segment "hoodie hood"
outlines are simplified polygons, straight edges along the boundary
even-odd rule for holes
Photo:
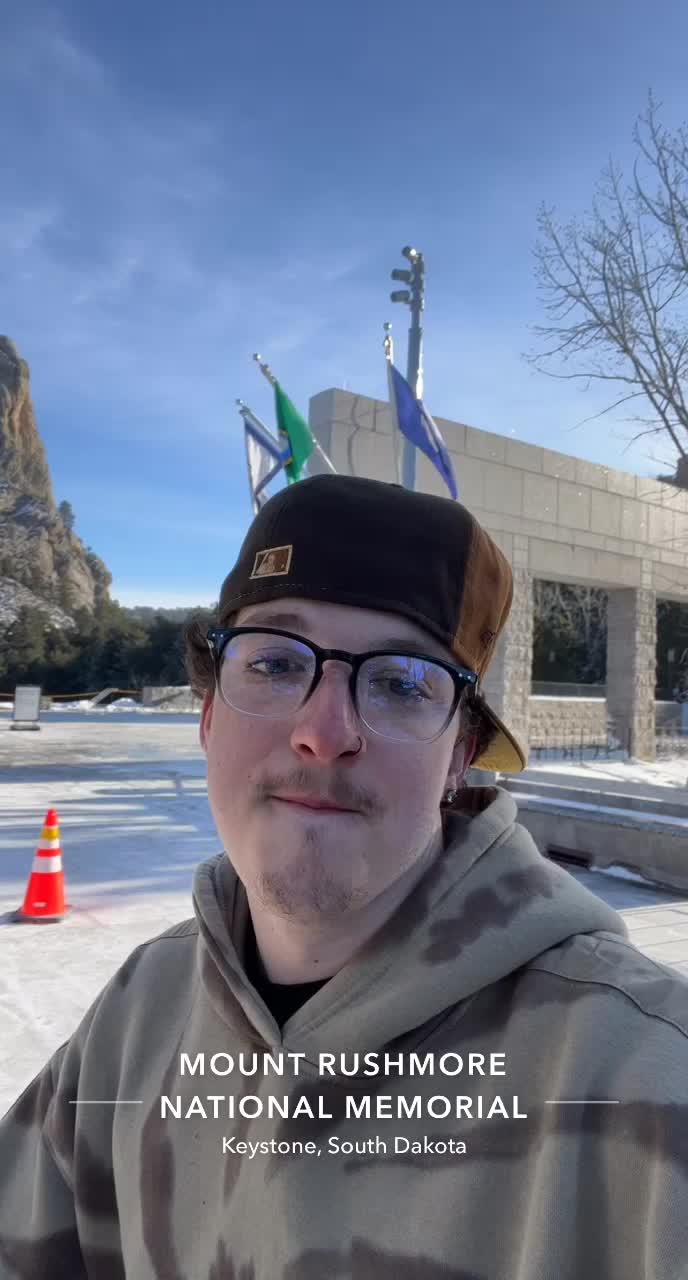
[[[445,814],[445,847],[430,869],[393,916],[343,968],[280,1028],[244,973],[242,959],[249,914],[245,891],[225,853],[200,864],[194,877],[193,902],[200,933],[199,959],[201,983],[219,1015],[238,1030],[232,1003],[239,1006],[252,1031],[250,1038],[282,1050],[298,1049],[314,1061],[320,1051],[374,1051],[422,1026],[451,1007],[529,964],[534,958],[576,934],[606,931],[627,938],[627,929],[620,915],[576,882],[571,875],[542,856],[529,833],[517,823],[517,806],[511,794],[495,786],[461,791],[459,806]]]

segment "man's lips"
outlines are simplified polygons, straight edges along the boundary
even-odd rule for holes
[[[317,811],[335,813],[353,813],[358,811],[338,806],[332,802],[325,801],[317,797],[289,795],[275,795],[270,798],[286,803],[313,811]]]

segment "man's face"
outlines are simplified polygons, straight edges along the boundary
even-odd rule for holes
[[[351,702],[348,664],[328,660],[319,683],[305,705],[285,719],[252,717],[227,706],[218,693],[205,699],[201,719],[201,742],[207,755],[209,800],[219,835],[251,900],[276,913],[307,922],[360,909],[387,889],[430,850],[441,847],[440,802],[449,777],[454,783],[464,770],[465,743],[457,745],[458,711],[444,733],[433,742],[398,742],[374,734],[358,717]],[[425,654],[451,660],[451,653],[419,627],[395,614],[293,598],[246,607],[235,620],[235,625],[268,625],[294,632],[326,648],[338,648],[355,653],[407,643]],[[314,796],[354,812],[314,810],[275,796]]]

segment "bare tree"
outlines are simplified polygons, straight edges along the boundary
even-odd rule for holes
[[[604,590],[583,584],[563,584],[559,582],[536,579],[534,583],[534,642],[536,646],[550,640],[558,641],[564,645],[577,669],[576,681],[587,683],[599,678],[606,665],[607,615],[607,595]]]
[[[538,216],[538,238],[535,248],[536,276],[550,324],[534,327],[544,349],[527,357],[534,366],[554,377],[613,383],[621,394],[595,417],[632,402],[643,401],[646,416],[632,415],[628,420],[644,426],[633,438],[659,436],[670,451],[668,465],[675,468],[674,475],[657,477],[688,489],[688,219],[688,131],[685,125],[671,133],[658,122],[658,106],[650,92],[647,111],[638,118],[633,135],[637,151],[630,182],[610,160],[599,181],[589,214],[560,226],[553,209],[542,206]],[[560,368],[570,362],[579,367],[573,372]]]
[[[537,644],[546,633],[568,639],[572,637],[575,629],[569,601],[564,599],[563,584],[558,582],[535,579],[533,586],[533,640]]]

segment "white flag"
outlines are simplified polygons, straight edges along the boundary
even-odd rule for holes
[[[267,500],[267,486],[270,482],[288,462],[291,456],[291,449],[288,444],[282,445],[247,406],[242,405],[239,410],[244,423],[246,452],[250,491],[255,514]]]

